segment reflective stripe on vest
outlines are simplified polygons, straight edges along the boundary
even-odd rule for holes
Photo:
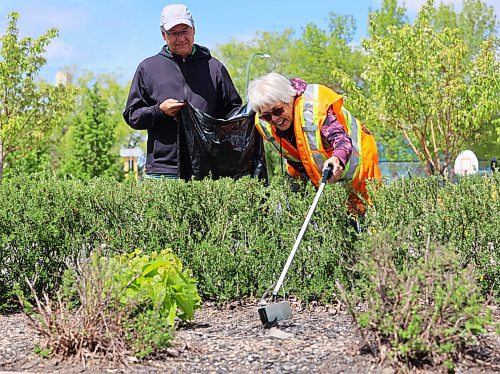
[[[301,116],[302,130],[304,133],[310,153],[313,158],[316,165],[320,165],[322,166],[318,169],[322,171],[324,162],[328,158],[322,147],[321,134],[318,127],[319,118],[318,113],[318,109],[319,103],[317,99],[319,95],[319,85],[307,85],[304,95],[304,100],[302,101]]]
[[[324,162],[328,157],[322,145],[321,136],[321,126],[324,124],[319,124],[319,92],[320,86],[315,84],[307,85],[304,95],[303,108],[301,108],[302,116],[302,126],[310,153],[319,171],[323,169]],[[359,166],[360,161],[359,154],[361,136],[360,132],[361,128],[353,115],[342,106],[343,114],[346,120],[346,131],[351,137],[352,141],[353,151],[350,159],[345,167],[342,178],[347,179],[352,179]]]
[[[346,109],[342,106],[342,111],[346,120],[346,126],[352,142],[352,152],[351,157],[343,173],[342,178],[348,179],[352,179],[360,165],[359,152],[361,148],[361,126],[359,126],[357,120],[352,113],[351,113]]]

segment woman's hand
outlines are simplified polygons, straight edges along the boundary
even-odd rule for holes
[[[328,179],[328,183],[333,183],[340,179],[342,175],[344,168],[341,164],[339,160],[336,156],[332,156],[324,162],[323,169],[324,171],[328,166],[328,164],[332,164],[332,174],[330,178]]]

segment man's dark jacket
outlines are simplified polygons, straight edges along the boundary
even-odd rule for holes
[[[211,55],[209,49],[195,44],[194,53],[184,58],[170,53],[164,46],[159,54],[148,58],[141,62],[137,69],[131,84],[129,95],[123,115],[126,122],[134,129],[148,131],[146,173],[179,175],[184,178],[189,178],[189,171],[178,169],[183,155],[179,152],[183,134],[179,129],[177,119],[163,114],[159,108],[160,103],[170,98],[182,101],[186,100],[198,109],[216,118],[226,118],[231,111],[241,105],[242,101],[236,90],[227,70],[223,64]]]

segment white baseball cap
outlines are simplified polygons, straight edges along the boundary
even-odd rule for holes
[[[162,9],[160,20],[160,26],[163,26],[165,30],[169,30],[173,27],[179,24],[184,24],[194,28],[194,20],[190,11],[185,5],[181,4],[169,4]]]

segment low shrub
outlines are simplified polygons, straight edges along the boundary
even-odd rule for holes
[[[96,251],[88,259],[79,261],[77,266],[69,269],[65,272],[63,285],[52,301],[46,294],[41,298],[37,297],[33,284],[29,282],[35,302],[32,306],[20,292],[20,298],[25,311],[36,329],[45,339],[45,345],[38,348],[41,354],[66,358],[76,357],[85,363],[89,359],[106,357],[126,364],[125,357],[131,353],[141,358],[155,351],[168,346],[173,338],[176,318],[185,320],[194,318],[194,311],[200,307],[200,298],[197,292],[195,282],[189,271],[183,270],[181,262],[169,249],[148,255],[137,250],[132,253],[107,257]]]
[[[342,285],[337,284],[343,300],[357,323],[365,334],[367,341],[375,350],[382,362],[388,358],[398,368],[410,369],[428,364],[434,367],[442,366],[451,371],[456,361],[464,351],[465,344],[472,341],[479,335],[485,331],[485,327],[491,322],[491,314],[484,301],[474,273],[470,268],[463,268],[455,252],[440,245],[431,245],[428,241],[427,246],[416,251],[410,251],[395,239],[391,239],[386,233],[381,233],[367,240],[364,253],[357,267],[360,278],[358,284],[360,294],[346,292]],[[408,253],[404,264],[399,264],[398,250]]]

